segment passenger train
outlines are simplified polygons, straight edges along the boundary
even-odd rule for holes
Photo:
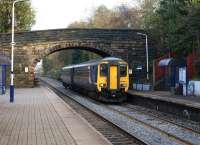
[[[61,79],[63,84],[66,88],[69,87],[73,88],[77,90],[86,90],[88,93],[93,94],[93,98],[105,102],[122,102],[126,100],[127,99],[126,94],[128,90],[129,86],[129,77],[128,70],[129,70],[127,62],[126,62],[121,59],[113,57],[108,57],[102,59],[94,60],[79,64],[64,67],[62,72]]]

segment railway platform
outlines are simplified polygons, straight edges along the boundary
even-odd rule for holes
[[[109,141],[96,130],[84,119],[78,114],[66,103],[60,98],[51,90],[44,86],[39,86],[35,88],[25,89],[15,89],[15,103],[9,103],[9,96],[8,94],[0,96],[0,145],[112,145]]]
[[[200,109],[200,97],[190,96],[186,96],[174,95],[170,92],[166,91],[156,91],[144,92],[140,92],[132,90],[131,91],[130,89],[128,93],[133,95],[136,96],[141,97],[148,98],[156,100],[164,101],[172,103],[174,103],[187,106],[189,107],[193,107],[199,109]]]
[[[199,115],[200,107],[200,99],[199,97],[191,96],[184,96],[174,95],[170,92],[160,91],[151,91],[143,92],[139,91],[129,90],[128,94],[131,101],[134,102],[139,105],[147,106],[154,109],[163,111],[169,113],[170,113],[188,118],[196,121],[200,121],[200,113]]]

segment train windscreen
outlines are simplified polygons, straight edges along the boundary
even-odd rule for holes
[[[125,65],[120,65],[120,76],[122,77],[126,77],[127,75],[127,65],[123,64]]]
[[[106,64],[101,64],[100,67],[100,76],[106,77],[108,74],[108,65]]]

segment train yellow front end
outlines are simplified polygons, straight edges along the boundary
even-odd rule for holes
[[[101,63],[98,66],[97,88],[97,89],[104,98],[106,100],[119,100],[119,102],[120,102],[127,99],[125,94],[128,90],[129,86],[129,78],[128,69],[129,71],[128,65],[126,62],[120,59],[103,59]]]

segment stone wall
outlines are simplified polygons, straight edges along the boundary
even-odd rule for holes
[[[20,32],[15,34],[16,41],[15,54],[15,83],[17,87],[33,87],[34,73],[34,68],[37,62],[45,56],[60,50],[71,48],[77,48],[77,47],[91,51],[101,55],[102,56],[113,56],[120,57],[129,62],[130,68],[134,71],[136,66],[141,65],[145,65],[146,56],[145,53],[145,38],[141,36],[137,35],[137,32],[144,32],[141,30],[128,30],[120,29],[122,30],[108,29],[59,29],[57,30],[31,31],[32,32]],[[10,57],[10,46],[11,36],[8,32],[7,34],[0,34],[0,52]],[[156,50],[152,46],[151,41],[149,41],[149,49],[150,63],[155,55]],[[25,67],[29,67],[29,72],[25,74]]]

